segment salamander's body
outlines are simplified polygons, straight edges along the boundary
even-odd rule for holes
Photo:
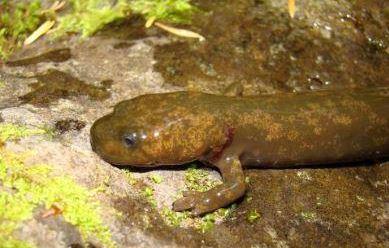
[[[389,94],[386,88],[353,91],[335,92],[327,91],[312,93],[267,95],[254,97],[239,97],[223,96],[192,92],[181,92],[144,95],[120,103],[115,106],[114,112],[97,120],[91,128],[91,140],[93,149],[104,159],[112,164],[148,167],[164,165],[172,165],[186,163],[196,159],[218,167],[223,177],[224,183],[205,193],[191,192],[186,194],[173,205],[175,210],[190,210],[196,215],[211,211],[229,204],[244,194],[245,188],[242,166],[273,167],[286,167],[311,164],[323,164],[389,157]]]

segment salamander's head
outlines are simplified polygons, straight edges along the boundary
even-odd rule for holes
[[[199,93],[193,93],[178,92],[174,93],[144,95],[117,104],[113,112],[97,120],[91,128],[91,142],[93,150],[109,163],[120,165],[149,166],[155,166],[169,164],[179,164],[196,160],[210,151],[219,149],[225,142],[225,136],[224,131],[216,117],[211,114],[201,106],[202,101],[197,98],[204,97]]]

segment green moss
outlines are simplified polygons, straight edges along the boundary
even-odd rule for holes
[[[15,48],[21,45],[25,38],[37,28],[42,21],[40,0],[36,0],[23,2],[14,4],[14,1],[0,0],[0,13],[1,11],[0,20],[0,59],[6,59]]]
[[[44,206],[48,209],[54,204],[61,206],[64,219],[78,228],[83,238],[96,237],[106,247],[114,247],[115,245],[111,239],[111,235],[110,231],[103,223],[99,214],[100,208],[99,204],[93,200],[91,193],[86,189],[76,184],[73,179],[65,176],[53,176],[51,170],[51,166],[47,165],[42,165],[26,166],[23,161],[25,156],[14,154],[4,149],[0,149],[0,243],[5,247],[30,247],[32,246],[13,237],[13,233],[25,221],[32,218],[34,210],[39,206]],[[0,141],[4,142],[31,135],[47,133],[42,129],[29,129],[23,126],[4,123],[0,123]]]
[[[303,219],[308,222],[315,222],[317,219],[317,214],[313,212],[305,211],[307,212],[301,212],[300,214]]]
[[[68,32],[81,33],[83,37],[89,36],[93,34],[107,24],[119,19],[121,19],[129,15],[129,9],[128,0],[119,0],[113,5],[111,0],[70,0],[72,11],[68,14],[58,18],[59,24],[55,31],[57,36]]]
[[[23,222],[33,217],[33,212],[38,206],[43,205],[48,209],[54,204],[61,206],[64,219],[78,228],[83,238],[96,237],[103,244],[107,247],[114,247],[115,245],[111,239],[111,234],[109,228],[104,226],[99,213],[100,206],[97,202],[93,201],[92,196],[88,190],[76,184],[73,179],[63,176],[55,176],[51,175],[51,166],[45,165],[25,166],[20,155],[15,155],[8,152],[2,151],[0,155],[0,180],[2,187],[0,194],[0,239],[13,241],[12,234]]]
[[[132,172],[128,171],[129,170],[124,170],[126,181],[131,185],[134,185],[137,181]]]
[[[149,176],[150,180],[155,183],[158,184],[159,184],[163,181],[163,177],[157,174],[153,174]]]
[[[0,237],[0,243],[2,248],[31,248],[36,246],[33,246],[33,245],[23,241],[19,240],[12,239],[8,238],[7,240],[2,239],[1,235]]]
[[[216,212],[209,213],[200,218],[195,219],[195,222],[194,227],[201,232],[204,233],[208,231],[212,230],[215,225],[216,222],[220,222],[224,221],[230,217],[235,210],[236,210],[237,206],[236,204],[232,204],[227,208],[221,208],[215,211]]]
[[[193,165],[185,171],[185,185],[188,190],[204,192],[222,183],[218,180],[215,180],[211,178],[209,172],[203,169],[199,169],[195,166],[197,165]]]
[[[197,9],[191,5],[189,0],[119,0],[115,1],[109,0],[69,0],[70,6],[70,10],[64,15],[56,17],[58,25],[55,29],[54,36],[60,36],[66,33],[80,33],[84,37],[92,35],[109,23],[128,17],[131,13],[137,13],[143,15],[146,19],[153,18],[159,20],[163,20],[175,23],[189,23],[192,13]],[[27,36],[34,32],[44,20],[51,19],[55,17],[55,13],[49,11],[44,14],[41,7],[41,0],[33,0],[14,4],[13,1],[0,0],[0,59],[6,59],[16,47],[20,46]]]
[[[253,223],[260,218],[260,214],[256,211],[258,210],[253,209],[255,210],[250,210],[247,215],[247,220],[251,223]]]
[[[136,13],[144,15],[147,19],[154,18],[157,20],[163,20],[168,21],[174,23],[190,23],[190,18],[193,13],[196,9],[193,5],[190,4],[190,0],[135,0],[130,3],[131,9]]]
[[[186,212],[176,212],[166,207],[164,209],[163,207],[161,214],[166,224],[170,226],[176,227],[180,227],[182,222],[187,219],[189,218],[188,213]]]
[[[208,214],[207,214],[203,217],[202,217],[200,222],[196,227],[203,233],[204,233],[210,230],[214,227],[216,219],[216,214],[214,213],[210,213]]]
[[[3,143],[9,140],[15,140],[32,135],[43,134],[47,133],[47,131],[43,129],[30,129],[25,126],[12,124],[8,123],[0,123],[0,143]]]
[[[221,180],[216,180],[211,178],[209,172],[203,169],[199,169],[195,166],[197,165],[193,165],[185,171],[185,185],[187,190],[203,192],[207,191],[216,186],[221,184]],[[232,204],[229,208],[222,208],[212,213],[207,214],[200,218],[196,218],[195,221],[194,227],[203,233],[209,231],[214,227],[216,220],[222,221],[229,217],[236,208],[236,204]]]
[[[155,198],[154,195],[154,189],[150,187],[145,187],[143,190],[143,194],[146,198],[147,200],[153,208],[156,208],[157,207],[157,203]]]
[[[83,37],[90,36],[102,28],[107,24],[127,17],[132,13],[142,14],[147,19],[152,18],[169,21],[175,23],[189,23],[191,16],[195,9],[189,2],[189,0],[136,0],[132,1],[128,0],[119,0],[112,4],[113,1],[109,0],[70,0],[72,11],[68,14],[58,18],[59,24],[55,31],[56,36],[62,35],[67,32],[81,33]]]
[[[236,208],[236,204],[232,204],[229,208],[222,208],[212,213],[207,214],[202,217],[191,217],[188,212],[176,212],[172,210],[168,206],[163,207],[160,213],[165,223],[170,226],[177,227],[189,225],[204,233],[212,229],[217,221],[222,221],[230,217],[232,213]],[[202,191],[203,192],[208,190],[221,183],[219,180],[215,180],[211,178],[209,172],[203,169],[199,169],[194,165],[186,170],[185,175],[185,185],[188,190]],[[157,208],[157,203],[155,196],[154,189],[148,186],[143,188],[142,193],[143,195],[153,208]],[[163,181],[159,175],[154,174],[149,176],[150,180],[157,184]],[[182,197],[180,194],[177,198]]]

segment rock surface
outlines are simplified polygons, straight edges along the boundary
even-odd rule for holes
[[[339,165],[335,167],[274,170],[247,170],[249,192],[232,213],[209,230],[202,232],[190,224],[172,227],[167,224],[163,209],[169,207],[185,184],[185,167],[171,170],[161,169],[154,171],[131,170],[136,183],[130,183],[127,170],[117,168],[101,160],[91,149],[89,142],[89,128],[95,119],[110,112],[117,102],[143,94],[181,90],[191,88],[217,92],[231,81],[241,81],[248,93],[310,90],[318,88],[339,88],[372,85],[388,85],[388,73],[381,68],[388,68],[388,51],[379,47],[373,51],[365,51],[365,37],[388,44],[387,37],[375,32],[387,21],[378,7],[385,1],[373,1],[361,11],[354,10],[358,6],[365,6],[359,1],[351,6],[350,1],[330,1],[328,5],[319,1],[298,1],[298,12],[295,20],[289,20],[284,5],[267,3],[248,10],[258,1],[225,1],[225,7],[205,1],[199,4],[210,12],[193,27],[210,39],[203,44],[169,36],[158,30],[145,31],[133,19],[114,36],[111,29],[81,42],[73,36],[54,42],[42,39],[15,55],[14,60],[40,54],[57,49],[70,48],[71,58],[61,62],[45,61],[22,66],[3,65],[0,69],[0,120],[29,127],[47,127],[53,130],[53,137],[32,136],[6,143],[4,149],[15,152],[35,151],[26,161],[27,165],[44,163],[52,166],[55,173],[69,175],[79,184],[91,190],[100,189],[95,197],[101,205],[102,221],[109,229],[118,247],[383,247],[389,247],[388,218],[389,211],[388,184],[389,172],[387,163]],[[41,218],[45,208],[34,209],[34,217],[23,223],[14,235],[39,247],[98,247],[105,246],[98,240],[90,237],[83,241],[76,227],[68,223],[59,215]],[[57,73],[44,82],[39,81],[39,76],[50,72],[58,71],[77,79],[76,87],[67,84],[69,77],[64,82]],[[274,31],[262,46],[255,48],[260,36],[252,32],[256,27],[261,34],[270,28]],[[360,76],[344,58],[351,55],[355,64],[360,64],[367,74],[358,82]],[[239,15],[220,13],[229,8],[236,8],[241,15],[246,10],[246,19],[239,19]],[[155,207],[143,193],[146,187],[154,189]],[[238,73],[244,61],[248,60],[249,71]],[[155,183],[149,177],[157,174],[163,178],[162,183]],[[231,35],[243,35],[242,28],[251,36],[246,40]],[[338,57],[328,57],[335,46],[339,47]],[[137,35],[125,33],[128,28],[141,30]],[[225,28],[238,27],[237,32],[227,32]],[[220,61],[227,63],[225,71],[220,69]],[[302,56],[296,49],[309,49]],[[211,178],[220,179],[216,172],[211,172]],[[301,56],[297,64],[293,62],[296,54]],[[357,28],[355,22],[359,21],[364,28]],[[285,56],[289,56],[290,62],[284,62]],[[221,55],[229,51],[230,57]],[[309,29],[314,29],[314,39]],[[258,69],[251,68],[257,62]],[[320,79],[312,79],[317,73]],[[342,21],[344,15],[350,19]],[[280,21],[273,25],[271,20]],[[201,27],[205,23],[209,29]],[[348,50],[343,50],[348,42]],[[376,73],[370,68],[378,68]],[[198,58],[198,63],[191,63]]]

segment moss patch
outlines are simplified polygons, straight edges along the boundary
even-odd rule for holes
[[[177,212],[173,211],[169,208],[168,207],[164,207],[162,210],[161,214],[166,224],[173,227],[180,227],[182,222],[189,218],[188,214],[185,212]]]
[[[149,176],[149,178],[153,183],[158,184],[162,183],[163,179],[163,177],[157,174],[153,174]]]
[[[157,202],[154,195],[154,189],[150,187],[145,187],[142,192],[143,194],[146,198],[146,199],[154,209],[155,208],[157,207]]]
[[[133,173],[127,170],[124,170],[124,174],[127,182],[131,185],[135,185],[137,183],[137,179],[134,177]]]
[[[59,24],[56,30],[56,35],[61,35],[67,32],[81,33],[84,38],[93,34],[107,24],[119,19],[123,18],[129,14],[129,5],[127,4],[128,0],[122,0],[116,1],[116,4],[112,5],[112,1],[108,0],[70,0],[70,2],[72,9],[70,13],[59,18]]]
[[[8,140],[15,140],[32,135],[43,134],[47,133],[47,131],[43,129],[30,129],[24,126],[7,123],[0,123],[0,145],[4,143]]]
[[[40,0],[34,0],[27,3],[19,3],[17,4],[11,3],[15,1],[0,0],[0,59],[6,59],[9,55],[16,47],[20,46],[26,37],[32,32],[36,29],[41,22],[41,9]]]
[[[70,0],[72,11],[68,14],[58,18],[59,24],[56,30],[56,35],[61,35],[67,32],[81,33],[83,37],[89,36],[101,29],[107,24],[126,18],[132,13],[144,15],[146,19],[153,18],[160,20],[164,20],[176,23],[188,23],[192,14],[195,9],[189,2],[189,0],[137,0],[133,1],[125,0],[119,0],[112,4],[113,1],[109,0]]]
[[[247,220],[251,223],[253,223],[261,217],[259,213],[258,214],[257,210],[253,209],[255,210],[250,210],[247,215]]]
[[[203,192],[207,191],[216,186],[221,184],[222,182],[219,180],[212,179],[209,172],[203,169],[197,168],[196,165],[192,165],[185,173],[185,185],[187,190]],[[203,233],[207,232],[213,228],[216,222],[221,222],[229,217],[236,208],[236,204],[233,204],[227,208],[222,208],[215,211],[216,212],[209,213],[200,218],[194,218],[193,226],[198,230]]]
[[[166,224],[173,227],[181,227],[186,226],[193,227],[202,233],[204,233],[210,230],[214,227],[215,223],[220,222],[227,219],[236,208],[236,204],[232,204],[229,208],[222,208],[212,213],[207,214],[202,217],[191,217],[188,212],[176,212],[172,210],[168,207],[164,207],[160,212],[163,219]],[[218,180],[216,180],[211,178],[209,172],[203,169],[196,168],[196,165],[193,165],[185,171],[185,184],[186,190],[190,190],[202,192],[206,191],[222,183]],[[146,197],[148,201],[152,206],[156,205],[154,197],[153,190],[147,187],[144,191]],[[181,195],[178,195],[177,198],[181,197]]]
[[[120,0],[116,1],[106,0],[69,0],[70,10],[63,15],[55,16],[54,12],[43,11],[41,4],[41,0],[34,0],[22,2],[16,4],[12,1],[0,0],[0,59],[6,59],[17,47],[21,46],[23,42],[32,32],[36,30],[41,23],[46,20],[55,18],[58,24],[55,29],[54,36],[58,37],[67,33],[79,33],[84,37],[91,36],[107,24],[129,17],[132,13],[141,14],[147,19],[151,18],[159,20],[163,20],[175,23],[189,23],[192,15],[196,8],[190,4],[190,0]]]
[[[202,233],[209,231],[218,223],[222,222],[229,218],[235,210],[237,205],[233,204],[227,208],[222,208],[212,213],[207,214],[201,217],[191,217],[188,211],[180,212],[176,212],[171,209],[171,206],[163,206],[159,209],[155,195],[155,191],[153,187],[164,182],[163,177],[157,174],[151,174],[148,178],[149,184],[143,184],[140,191],[141,194],[151,207],[152,209],[157,210],[165,224],[173,228],[182,227],[186,228],[191,227]],[[210,173],[206,170],[197,168],[196,165],[193,165],[185,171],[185,190],[192,190],[204,192],[212,188],[217,185],[221,184],[222,181],[211,178]],[[125,170],[125,175],[128,182],[133,185],[140,181],[135,179],[132,173]],[[180,192],[176,197],[176,199],[183,196]]]
[[[208,171],[201,169],[199,169],[195,166],[197,165],[193,165],[185,171],[185,185],[187,189],[187,190],[204,192],[220,184],[222,183],[219,180],[211,179]]]
[[[4,149],[0,149],[0,243],[5,247],[31,247],[31,245],[23,241],[17,240],[14,236],[14,231],[20,227],[23,222],[33,218],[34,211],[37,207],[42,206],[49,210],[53,206],[60,206],[64,219],[78,228],[81,235],[84,240],[94,237],[98,239],[105,247],[116,247],[111,238],[111,234],[109,228],[104,226],[101,218],[99,214],[100,208],[98,202],[94,201],[92,194],[85,188],[80,186],[69,177],[65,176],[54,176],[50,165],[39,165],[28,166],[23,163],[25,155],[14,154]],[[0,126],[0,140],[4,142],[35,134],[42,134],[45,130],[31,130],[23,126],[19,126],[11,124],[2,123]]]
[[[303,219],[308,222],[314,222],[318,220],[317,214],[315,212],[305,211],[306,212],[301,212],[300,215],[302,218]]]
[[[97,237],[106,247],[114,247],[109,229],[103,225],[99,212],[100,207],[98,203],[94,202],[88,190],[76,184],[72,178],[60,176],[51,176],[51,167],[47,165],[43,165],[25,166],[21,156],[2,151],[0,154],[0,181],[2,185],[2,189],[0,193],[0,238],[8,242],[11,238],[14,231],[20,226],[22,222],[32,218],[34,209],[42,205],[49,209],[53,204],[61,206],[63,211],[62,214],[66,221],[76,226],[85,240],[91,237]]]
[[[148,19],[164,20],[175,23],[190,23],[190,18],[193,13],[196,9],[194,6],[190,4],[190,0],[135,0],[130,3],[131,9],[136,13],[142,14],[144,16]]]

